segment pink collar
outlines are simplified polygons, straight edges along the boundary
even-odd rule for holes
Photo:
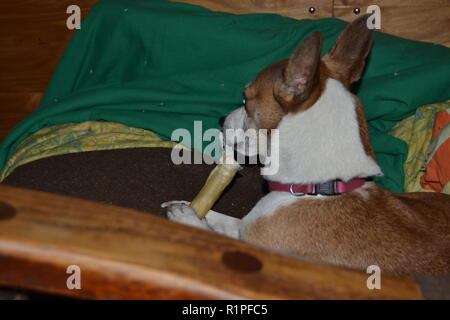
[[[289,192],[295,196],[314,195],[338,195],[346,192],[350,192],[364,185],[367,179],[361,178],[355,178],[346,182],[339,180],[331,180],[324,183],[312,184],[286,184],[272,181],[268,181],[268,184],[270,191],[276,191]]]

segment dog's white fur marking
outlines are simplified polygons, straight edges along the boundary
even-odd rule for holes
[[[316,183],[336,179],[348,180],[355,177],[364,177],[378,175],[383,175],[375,160],[366,154],[360,136],[355,103],[353,96],[346,90],[342,83],[334,79],[328,79],[324,92],[314,105],[306,111],[295,114],[289,114],[283,117],[278,126],[280,131],[279,162],[279,169],[277,173],[266,177],[267,179],[284,183]]]
[[[181,200],[182,201],[176,201],[163,202],[162,207],[167,207],[167,215],[168,219],[174,221],[194,227],[206,230],[214,231],[216,232],[235,239],[239,239],[239,227],[241,220],[227,215],[222,214],[212,210],[209,210],[204,219],[199,219],[196,213],[190,206],[190,202]]]
[[[368,189],[373,186],[374,186],[375,183],[373,182],[365,182],[363,186],[353,191],[359,194],[363,199],[368,199],[370,195],[368,191],[366,190]]]
[[[194,210],[190,206],[190,202],[181,200],[181,201],[174,200],[176,201],[171,201],[161,204],[161,207],[167,208],[167,217],[169,220],[178,222],[187,225],[207,230],[210,230],[205,220],[206,219],[199,219]]]
[[[236,109],[226,116],[223,127],[224,130],[229,129],[244,129],[244,124],[247,117],[246,112],[244,107],[239,107],[241,108]]]
[[[248,214],[241,220],[240,230],[240,238],[245,240],[245,226],[254,222],[258,218],[266,215],[270,215],[276,211],[280,207],[289,205],[300,199],[299,197],[295,196],[290,193],[286,192],[281,192],[273,191],[261,198]],[[301,198],[306,198],[311,196],[305,196]]]
[[[239,239],[239,228],[241,223],[241,219],[236,218],[211,210],[210,210],[205,217],[208,225],[214,231],[227,236],[235,239]]]

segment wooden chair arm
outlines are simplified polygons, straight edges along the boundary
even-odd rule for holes
[[[199,299],[244,298],[267,299],[373,299],[417,299],[421,297],[413,280],[382,277],[382,290],[368,290],[366,286],[367,274],[301,261],[270,252],[209,232],[174,223],[161,218],[129,209],[53,194],[0,185],[0,285],[24,288],[81,298],[114,299]],[[66,272],[69,265],[78,265],[81,270],[81,289],[68,290],[66,283],[69,276]]]

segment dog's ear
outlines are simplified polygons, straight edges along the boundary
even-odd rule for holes
[[[365,60],[370,50],[372,41],[373,31],[367,27],[367,21],[370,16],[371,15],[367,14],[352,22],[347,26],[338,38],[332,48],[323,59],[333,74],[347,85],[359,80],[364,69],[365,64]]]
[[[319,32],[315,32],[302,41],[289,59],[283,73],[283,78],[276,88],[276,94],[286,101],[302,100],[308,97],[310,91],[314,85],[318,78],[318,73],[320,62],[320,52],[322,45],[322,36]]]

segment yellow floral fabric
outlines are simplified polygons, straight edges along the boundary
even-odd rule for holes
[[[0,175],[0,182],[4,179],[17,167],[35,160],[58,155],[89,151],[150,147],[164,147],[171,148],[177,144],[171,141],[163,141],[154,133],[148,130],[128,126],[115,122],[87,121],[79,123],[67,123],[51,126],[40,130],[36,132],[19,144],[14,154],[9,158],[5,167]]]
[[[407,158],[404,164],[405,179],[404,184],[404,188],[405,192],[433,192],[435,191],[423,189],[420,183],[420,178],[423,174],[428,156],[428,151],[430,146],[433,128],[434,124],[435,114],[439,111],[445,110],[450,108],[450,101],[427,105],[421,107],[417,109],[416,114],[402,121],[391,130],[391,134],[407,143],[409,147]],[[448,185],[441,191],[450,194],[450,186]]]

